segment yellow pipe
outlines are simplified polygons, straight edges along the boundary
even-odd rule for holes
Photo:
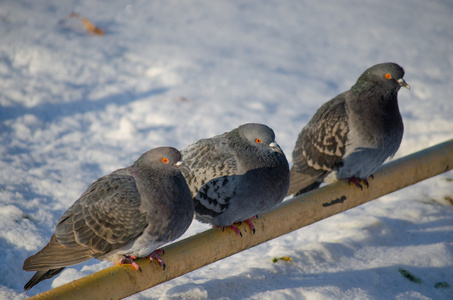
[[[369,188],[360,189],[344,182],[338,182],[288,200],[272,210],[253,222],[256,228],[256,234],[252,235],[247,225],[242,224],[239,228],[244,233],[242,238],[229,230],[222,232],[217,229],[211,229],[165,247],[164,259],[166,263],[166,269],[162,270],[158,263],[151,263],[146,259],[141,259],[137,261],[141,268],[141,272],[135,270],[129,266],[113,266],[30,298],[33,299],[117,299],[126,297],[204,266],[264,242],[377,198],[381,196],[452,169],[453,165],[453,139],[440,144],[386,164],[374,174],[374,179],[371,179]]]

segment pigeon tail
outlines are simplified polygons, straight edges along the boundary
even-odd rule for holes
[[[31,279],[25,284],[24,289],[26,291],[30,289],[40,282],[46,279],[52,278],[53,277],[60,273],[64,268],[64,267],[61,268],[48,270],[46,271],[37,271]]]

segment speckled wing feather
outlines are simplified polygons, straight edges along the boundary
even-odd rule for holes
[[[293,164],[290,174],[290,187],[287,195],[305,192],[314,188],[318,187],[324,177],[333,170],[341,166],[343,157],[345,153],[346,142],[349,129],[345,105],[345,99],[346,93],[343,93],[323,105],[304,128],[298,137],[295,148],[293,152]]]
[[[223,134],[210,139],[204,139],[197,142],[182,149],[181,152],[183,159],[192,171],[188,174],[184,173],[186,179],[194,200],[195,211],[201,216],[214,217],[218,215],[228,208],[230,199],[234,196],[239,185],[235,183],[236,177],[231,175],[237,174],[238,170],[238,161],[227,144],[227,140]]]
[[[141,199],[133,177],[128,175],[119,175],[118,171],[99,179],[90,186],[85,192],[68,210],[60,219],[56,227],[55,234],[48,245],[35,255],[28,258],[24,263],[24,270],[45,270],[73,265],[89,259],[101,256],[113,250],[121,248],[139,236],[146,226],[146,213],[140,210]]]

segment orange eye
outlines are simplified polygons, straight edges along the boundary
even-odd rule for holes
[[[256,141],[256,143],[261,143],[261,139],[258,138],[254,141]]]
[[[391,79],[393,77],[388,73],[386,74],[385,75],[386,80],[387,79]]]
[[[167,164],[168,163],[168,159],[165,157],[163,157],[162,160],[163,163]]]

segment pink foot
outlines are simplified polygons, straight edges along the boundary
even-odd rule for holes
[[[129,264],[136,270],[139,271],[141,271],[141,268],[139,266],[134,260],[138,259],[137,258],[136,256],[124,256],[124,258],[119,261],[118,265]]]
[[[242,237],[242,234],[240,230],[233,224],[228,226],[227,227],[231,228],[234,232]]]
[[[241,236],[242,238],[242,234],[240,230],[233,224],[232,225],[224,226],[212,226],[214,227],[218,227],[222,229],[222,231],[227,227],[233,230],[236,234]],[[255,234],[255,228],[251,220],[251,219],[255,219],[259,216],[253,216],[253,217],[244,221],[249,227],[252,232],[252,234]],[[241,224],[243,222],[238,222],[238,224]]]
[[[238,228],[233,224],[232,225],[224,226],[211,226],[214,228],[219,228],[223,231],[226,229],[224,228],[229,228],[233,230],[236,234],[241,236],[242,238],[242,234]]]
[[[258,217],[256,216],[253,217],[244,221],[245,223],[249,225],[249,227],[252,232],[252,234],[255,234],[255,228],[251,220],[251,219],[255,219]]]
[[[163,260],[160,255],[163,255],[164,253],[165,252],[161,249],[157,249],[147,256],[147,258],[149,258],[151,262],[155,259],[160,265],[163,269],[164,270],[166,266]]]

